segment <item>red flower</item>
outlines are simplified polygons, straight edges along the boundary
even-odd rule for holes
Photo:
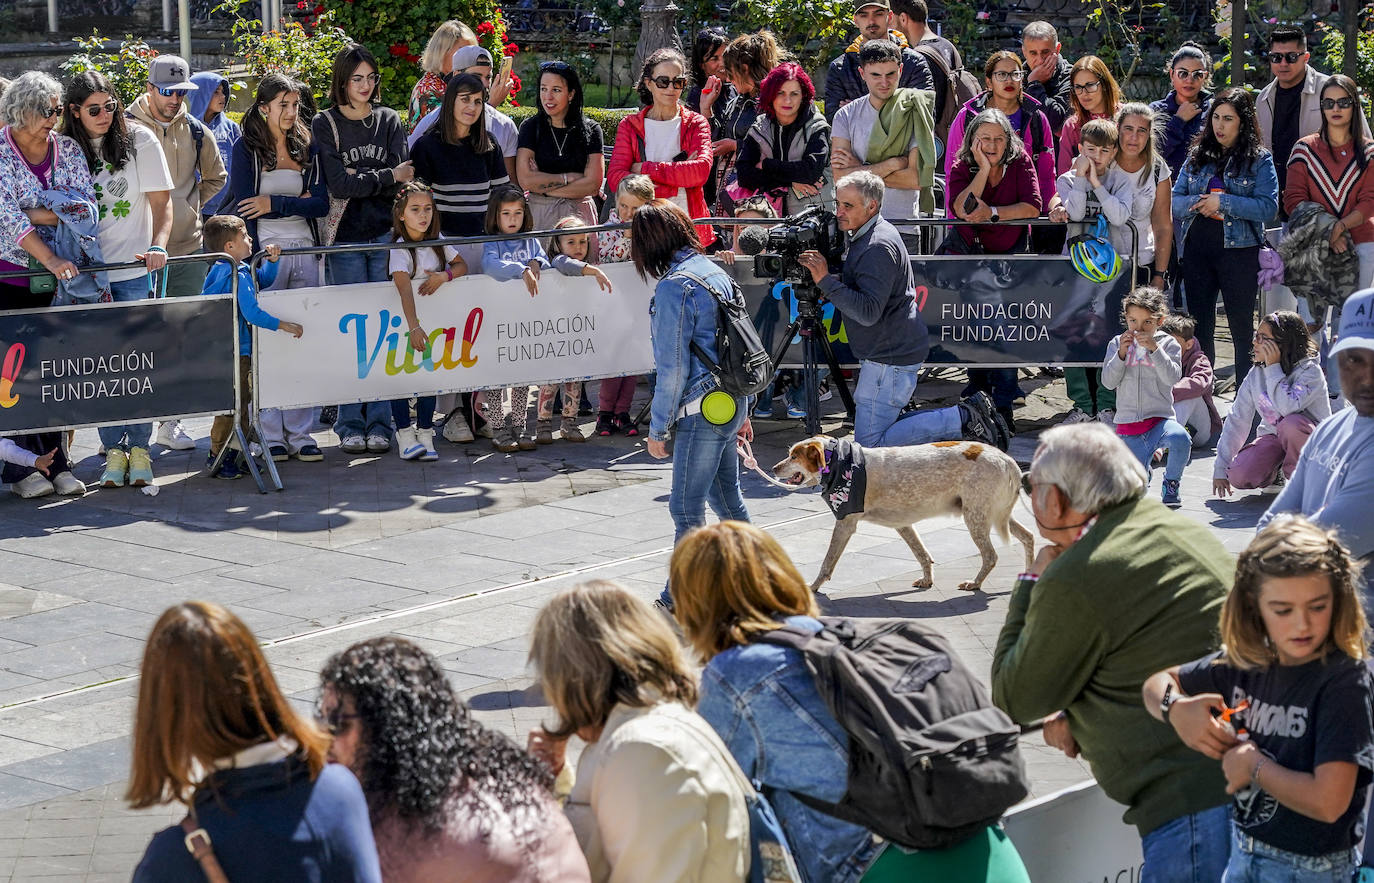
[[[494,33],[496,27],[490,22],[483,22],[477,26],[476,33],[480,36],[488,36]]]
[[[420,62],[420,57],[416,55],[410,54],[405,57],[406,61],[412,64]],[[351,2],[351,0],[348,1]]]
[[[403,57],[409,53],[408,45],[399,43],[389,47],[390,54],[395,57]]]
[[[317,4],[313,11],[315,15],[319,15],[325,12],[325,8],[323,4]]]
[[[512,56],[518,53],[519,49],[517,45],[513,43],[508,43],[503,48],[503,54],[506,56]]]
[[[513,71],[510,76],[511,84],[510,94],[514,95],[520,92],[522,85],[520,78]]]
[[[295,7],[299,10],[303,10],[306,8],[306,4],[305,0],[298,0]]]
[[[512,98],[513,99],[508,99],[511,106],[514,107],[521,107],[520,103],[516,100]]]

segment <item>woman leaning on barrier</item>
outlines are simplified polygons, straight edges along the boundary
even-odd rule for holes
[[[255,251],[273,243],[284,250],[315,247],[320,241],[317,224],[328,213],[329,199],[318,148],[312,141],[309,127],[301,117],[301,98],[308,88],[280,73],[270,73],[261,80],[253,104],[243,119],[243,138],[235,145],[233,167],[225,209],[245,219]],[[314,420],[314,408],[264,409],[260,415],[264,443],[275,461],[285,461],[293,454],[302,462],[318,462],[324,457],[310,433]],[[276,279],[266,290],[282,290],[318,286],[320,281],[317,255],[282,255]]]
[[[104,260],[109,263],[144,261],[144,268],[107,271],[111,293],[117,303],[150,298],[157,272],[166,265],[166,246],[172,229],[171,176],[159,140],[144,126],[127,124],[117,91],[103,74],[89,70],[75,75],[67,83],[61,130],[80,145],[92,177],[100,214],[98,235]],[[108,488],[151,485],[154,480],[149,451],[152,423],[99,427],[98,433],[107,458],[100,485]]]

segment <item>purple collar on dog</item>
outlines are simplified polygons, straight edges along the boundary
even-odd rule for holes
[[[828,474],[830,471],[830,465],[835,454],[834,449],[828,447],[824,449],[824,463],[821,474]]]

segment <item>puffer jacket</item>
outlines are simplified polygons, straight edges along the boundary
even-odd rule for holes
[[[1316,202],[1300,202],[1290,216],[1285,238],[1280,242],[1277,250],[1284,262],[1284,282],[1296,296],[1305,297],[1314,310],[1341,305],[1357,287],[1359,262],[1348,232],[1341,233],[1347,244],[1345,251],[1337,253],[1330,247],[1330,233],[1337,219]]]
[[[202,206],[225,188],[228,178],[215,135],[200,121],[191,117],[184,101],[171,123],[165,127],[155,121],[148,104],[148,96],[144,93],[129,107],[129,117],[150,130],[157,138],[165,156],[173,184],[170,201],[173,207],[173,226],[166,250],[173,256],[190,254],[199,251],[202,245]],[[194,130],[195,126],[203,131],[198,145]]]

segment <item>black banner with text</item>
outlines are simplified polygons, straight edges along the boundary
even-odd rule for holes
[[[234,410],[235,345],[234,340],[235,307],[231,295],[221,295],[0,313],[0,435],[67,427],[143,422],[167,417],[230,413]]]

